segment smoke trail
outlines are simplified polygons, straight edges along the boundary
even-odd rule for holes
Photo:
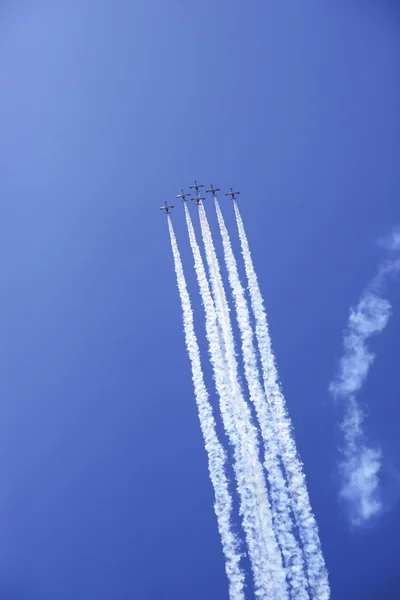
[[[231,399],[232,393],[224,354],[221,345],[216,312],[205,270],[187,206],[185,204],[185,211],[189,237],[194,259],[196,273],[206,316],[206,333],[209,344],[210,355],[217,390],[220,400],[221,413],[225,429],[234,450],[234,469],[240,500],[240,512],[243,518],[243,525],[248,543],[256,586],[256,593],[262,597],[265,586],[262,581],[262,572],[265,568],[258,544],[254,539],[252,516],[254,509],[251,498],[247,489],[245,457],[241,455],[241,442],[238,434],[237,421]]]
[[[239,466],[238,470],[244,478],[242,490],[244,525],[254,577],[259,597],[267,599],[284,600],[287,596],[285,577],[279,550],[272,526],[271,512],[261,464],[258,457],[257,433],[251,421],[249,408],[243,398],[238,381],[237,366],[228,306],[217,259],[204,207],[200,205],[199,209],[202,234],[214,297],[219,325],[221,329],[225,347],[231,393],[231,400],[235,417],[235,424],[239,437],[237,452]]]
[[[382,332],[385,328],[391,315],[391,305],[382,295],[385,279],[400,270],[400,260],[391,260],[382,266],[363,294],[356,308],[351,309],[347,329],[344,335],[344,354],[340,362],[339,371],[330,385],[329,389],[333,397],[343,399],[345,413],[341,428],[343,438],[340,450],[343,457],[339,465],[339,470],[342,480],[340,495],[347,503],[351,523],[356,526],[361,525],[380,513],[384,509],[379,486],[379,472],[381,468],[382,454],[380,449],[369,444],[363,428],[364,412],[356,401],[355,395],[362,387],[375,358],[374,354],[369,351],[366,342],[372,336]],[[381,241],[381,245],[392,251],[400,250],[400,234],[394,230],[392,236]]]
[[[263,300],[254,268],[248,243],[240,213],[237,204],[233,201],[248,283],[252,308],[256,324],[256,336],[260,354],[265,391],[271,410],[274,426],[278,436],[282,461],[287,479],[289,492],[292,500],[292,507],[303,548],[312,596],[315,600],[327,600],[330,596],[330,591],[327,572],[321,548],[317,524],[312,511],[301,460],[298,455],[292,433],[292,428],[290,418],[287,412],[285,400],[281,389],[271,343]]]
[[[223,245],[225,260],[227,267],[229,280],[235,303],[238,324],[241,336],[245,374],[250,394],[250,399],[254,404],[264,443],[264,464],[268,474],[274,526],[282,552],[288,578],[292,588],[292,597],[301,600],[308,600],[307,583],[304,573],[304,562],[301,550],[293,532],[293,523],[291,515],[290,502],[285,480],[280,465],[279,450],[273,426],[271,413],[265,397],[264,391],[260,383],[256,353],[253,341],[253,331],[250,321],[249,311],[240,279],[228,232],[216,197],[214,197],[215,204]]]
[[[240,554],[238,550],[238,541],[231,528],[232,500],[229,491],[225,468],[226,458],[224,450],[217,437],[212,409],[209,402],[201,365],[199,349],[194,329],[192,309],[184,275],[180,256],[172,224],[168,215],[168,222],[178,287],[181,301],[186,343],[192,369],[192,375],[198,412],[208,458],[208,465],[210,477],[214,488],[215,499],[214,506],[226,562],[226,571],[229,582],[229,594],[231,600],[244,600],[244,576],[240,566]]]

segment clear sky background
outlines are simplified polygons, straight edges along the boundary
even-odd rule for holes
[[[355,304],[385,253],[373,241],[399,222],[399,6],[395,1],[307,0],[300,2],[219,0],[79,1],[1,1],[0,6],[0,188],[2,211],[0,222],[0,400],[0,598],[7,600],[222,600],[228,597],[221,549],[212,504],[212,492],[194,400],[166,221],[157,208],[195,180],[241,191],[240,204],[270,320],[273,342],[330,574],[333,600],[393,600],[399,598],[400,513],[394,497],[391,509],[370,529],[352,532],[337,498],[336,463],[340,411],[333,408],[327,387],[336,369],[350,304]],[[361,396],[370,409],[369,436],[382,445],[392,479],[399,465],[399,288],[393,285],[389,294],[395,312],[384,334],[372,344],[378,356]],[[172,215],[194,304],[197,332],[203,334],[203,322],[181,205]],[[220,202],[237,249],[232,206],[225,197]],[[211,205],[207,210],[215,234],[216,219]]]

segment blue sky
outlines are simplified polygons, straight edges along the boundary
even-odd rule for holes
[[[399,221],[398,8],[395,2],[260,2],[164,2],[22,1],[0,3],[1,171],[0,270],[1,377],[0,430],[0,597],[15,600],[146,599],[227,599],[223,560],[212,507],[212,494],[194,400],[166,223],[157,208],[194,180],[241,189],[241,208],[267,307],[276,356],[307,477],[335,599],[395,599],[399,585],[400,519],[396,505],[367,531],[350,531],[337,497],[336,475],[338,411],[334,409],[327,390],[341,354],[342,334],[350,306],[356,302],[385,253],[374,242]],[[400,308],[395,285],[388,292],[395,312],[384,334],[372,343],[378,355],[361,397],[370,408],[369,435],[381,444],[391,469],[398,467],[398,339]],[[174,224],[192,297],[198,331],[204,327],[182,211],[176,207]],[[220,203],[237,247],[232,206],[225,200]],[[211,207],[207,210],[214,232],[217,221]]]

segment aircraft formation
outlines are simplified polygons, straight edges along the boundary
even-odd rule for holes
[[[204,188],[204,185],[198,184],[196,180],[193,185],[188,188],[195,191],[194,196],[190,199],[195,201],[197,206],[201,205],[206,198],[200,196],[200,188]],[[181,199],[182,202],[187,202],[187,198],[191,197],[191,193],[185,193],[183,189],[181,189],[181,193],[175,196],[177,199]],[[166,215],[170,214],[175,205],[167,205],[167,202],[165,200],[165,206],[161,206],[159,210],[163,211]],[[219,188],[214,188],[211,183],[210,189],[206,190],[206,193],[211,194],[215,199],[217,196],[217,192],[221,192]],[[234,192],[231,186],[229,193],[228,191],[224,196],[229,196],[233,201],[241,192]]]

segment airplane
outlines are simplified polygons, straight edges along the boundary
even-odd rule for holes
[[[233,192],[233,191],[232,187],[231,187],[229,192],[224,195],[227,196],[231,196],[231,199],[234,200],[235,200],[235,195],[239,195],[241,193],[239,192]]]
[[[213,188],[213,186],[211,183],[210,189],[206,190],[206,193],[211,193],[213,197],[215,197],[218,195],[215,193],[220,191],[220,189],[218,188]]]
[[[205,200],[205,198],[200,197],[198,193],[197,193],[196,197],[191,199],[191,200],[195,200],[197,205],[198,206],[202,204],[202,202],[200,202]]]
[[[196,180],[195,179],[194,185],[190,186],[189,189],[195,189],[197,194],[199,193],[199,188],[204,187],[203,185],[199,184],[198,185]]]
[[[174,207],[173,205],[169,206],[168,207],[166,200],[165,202],[165,207],[160,207],[159,211],[160,210],[164,210],[166,215],[170,214],[171,213],[171,209],[175,208]]]
[[[181,194],[177,195],[176,198],[182,198],[182,202],[187,202],[186,197],[190,197],[192,195],[189,193],[185,194],[183,189],[181,189]]]

